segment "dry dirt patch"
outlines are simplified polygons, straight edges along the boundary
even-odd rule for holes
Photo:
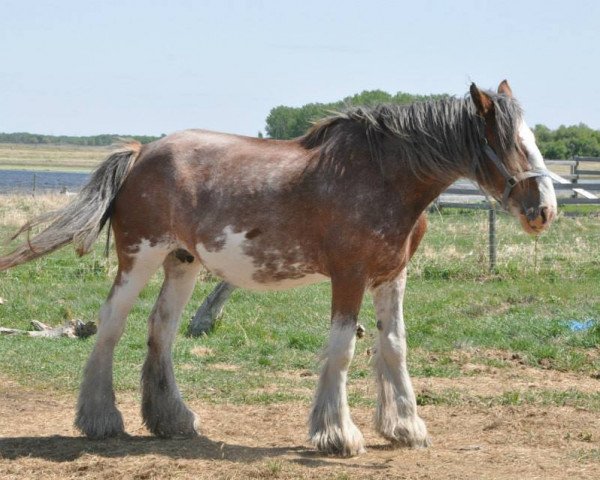
[[[371,426],[372,411],[366,408],[353,409],[354,420],[365,434],[368,452],[356,458],[340,459],[318,455],[304,442],[308,404],[288,404],[265,406],[214,405],[195,403],[191,405],[200,416],[203,436],[193,439],[157,439],[149,436],[143,427],[138,413],[139,407],[134,395],[119,395],[119,407],[124,415],[129,437],[100,441],[90,441],[79,436],[72,426],[74,396],[48,392],[31,391],[0,378],[0,478],[94,478],[131,479],[185,478],[236,479],[256,478],[307,479],[341,479],[350,478],[373,479],[547,479],[600,478],[600,422],[596,413],[566,407],[459,407],[429,406],[421,408],[421,413],[427,422],[434,442],[433,447],[425,450],[390,450],[385,442],[376,435]]]

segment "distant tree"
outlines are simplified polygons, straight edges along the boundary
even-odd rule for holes
[[[298,111],[301,109],[296,109],[292,107],[278,106],[271,110],[266,120],[265,131],[269,137],[278,139],[291,138],[298,136],[297,133],[300,130],[297,126],[299,114]]]
[[[552,130],[543,125],[536,125],[534,131],[538,145],[542,154],[545,158],[558,159],[566,159],[576,156],[589,156],[600,157],[600,131],[593,129],[582,123],[578,125],[567,126],[561,125],[557,130]]]
[[[330,103],[310,103],[300,107],[279,106],[272,109],[267,117],[265,131],[269,137],[279,139],[290,139],[300,136],[306,132],[313,122],[334,112],[341,111],[352,106],[371,106],[383,103],[391,103],[404,104],[413,102],[445,97],[447,95],[433,95],[429,96],[408,94],[403,92],[399,92],[393,95],[381,90],[372,90],[362,92],[345,98],[339,101]]]

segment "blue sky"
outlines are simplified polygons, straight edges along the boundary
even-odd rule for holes
[[[309,0],[293,1],[144,1],[0,0],[0,132],[26,131],[50,134],[87,135],[102,133],[159,134],[192,127],[252,135],[263,129],[269,109],[280,104],[296,106],[315,101],[333,101],[366,89],[464,95],[471,81],[490,89],[507,77],[524,107],[529,124],[542,123],[554,128],[561,124],[585,123],[600,130],[600,2],[594,1],[395,1]]]

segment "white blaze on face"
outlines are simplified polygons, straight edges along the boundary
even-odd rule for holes
[[[528,157],[528,161],[534,169],[546,170],[547,169],[540,151],[536,143],[534,134],[523,119],[519,128],[519,136],[522,144]],[[547,176],[536,177],[540,194],[540,206],[547,207],[555,213],[557,209],[557,203],[554,189],[551,178]]]

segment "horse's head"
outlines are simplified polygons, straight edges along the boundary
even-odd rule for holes
[[[534,136],[522,117],[521,109],[513,98],[509,83],[505,80],[498,86],[498,93],[494,94],[480,90],[475,84],[471,85],[470,92],[477,114],[484,122],[484,137],[480,155],[476,162],[476,179],[483,189],[500,201],[505,209],[520,220],[525,232],[537,234],[545,230],[556,216],[557,208],[556,198],[553,186],[541,154],[536,144]]]

